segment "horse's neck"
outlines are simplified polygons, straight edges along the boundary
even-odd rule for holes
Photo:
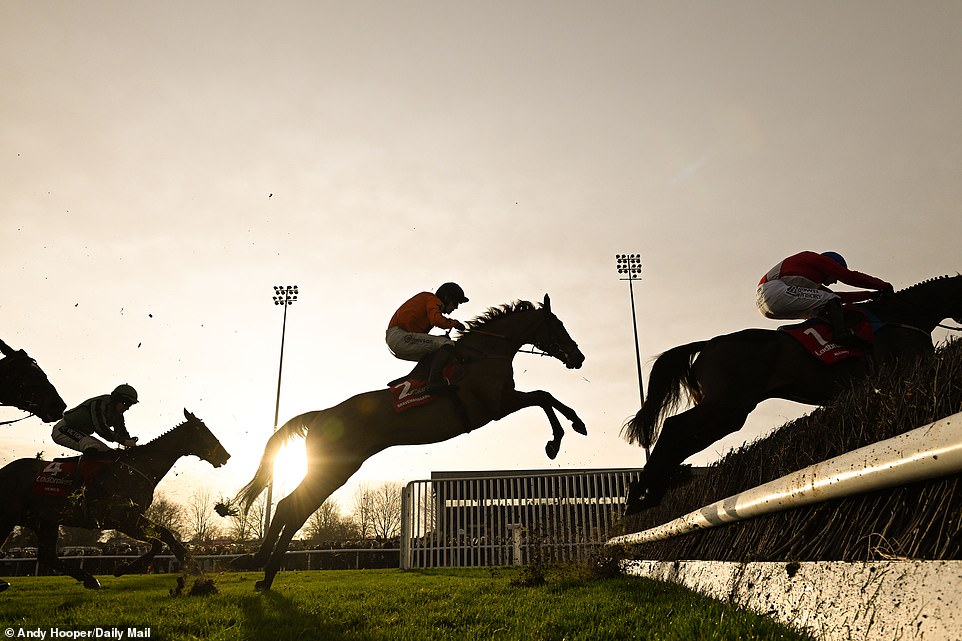
[[[540,322],[540,316],[536,316],[534,311],[527,311],[496,319],[476,328],[468,333],[463,339],[458,339],[463,346],[473,348],[491,357],[511,358],[525,342],[527,337],[536,323]],[[518,318],[523,314],[528,322],[520,322],[525,319]]]
[[[891,316],[931,333],[942,320],[950,315],[947,310],[945,301],[954,296],[958,298],[960,289],[962,289],[962,277],[955,277],[943,278],[920,284],[896,294],[898,298],[898,305],[891,307],[891,315],[886,315],[887,320]]]
[[[176,461],[184,455],[184,448],[177,445],[176,432],[172,431],[159,437],[148,443],[128,451],[122,461],[145,475],[155,479],[155,484],[161,480],[170,470]]]

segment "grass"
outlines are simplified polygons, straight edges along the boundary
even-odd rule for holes
[[[270,593],[256,593],[252,587],[261,573],[228,573],[210,576],[217,592],[203,596],[172,596],[175,575],[143,575],[118,578],[99,577],[104,589],[89,592],[67,577],[24,577],[12,579],[10,589],[0,594],[0,626],[6,638],[26,638],[28,630],[89,630],[94,626],[126,632],[128,627],[150,630],[152,640],[214,639],[219,640],[386,640],[395,641],[523,639],[540,640],[649,640],[810,639],[766,618],[699,595],[683,588],[637,577],[618,576],[601,579],[566,570],[544,572],[537,582],[527,582],[524,569],[499,568],[489,569],[308,571],[280,573]]]

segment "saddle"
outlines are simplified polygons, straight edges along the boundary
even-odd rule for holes
[[[860,344],[843,345],[833,341],[831,325],[827,320],[816,318],[797,324],[782,326],[777,329],[786,333],[797,341],[813,356],[824,363],[830,365],[847,359],[865,357],[870,353],[874,344],[874,334],[881,324],[878,319],[861,309],[849,307],[846,311],[846,320]]]
[[[115,463],[119,457],[119,452],[98,452],[77,457],[57,458],[45,463],[34,479],[32,489],[34,494],[57,497],[67,497],[73,495],[81,488],[87,485],[104,469]]]
[[[400,412],[415,407],[427,404],[440,397],[451,397],[450,393],[430,392],[427,387],[433,355],[428,355],[421,359],[407,376],[396,379],[388,383],[394,402],[394,408],[396,412]],[[464,378],[465,370],[463,364],[455,357],[447,363],[442,370],[442,379],[449,385],[455,385]]]

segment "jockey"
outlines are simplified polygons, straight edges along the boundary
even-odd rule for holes
[[[463,331],[467,328],[459,321],[445,316],[456,310],[460,304],[469,300],[460,286],[450,281],[440,286],[435,293],[425,292],[418,293],[401,305],[391,318],[386,334],[386,342],[393,355],[402,360],[417,361],[430,354],[434,354],[427,387],[430,391],[445,386],[441,381],[441,371],[454,347],[454,342],[448,336],[432,335],[428,333],[434,327],[446,330],[456,328]]]
[[[113,449],[97,437],[129,447],[133,447],[139,439],[129,436],[124,421],[124,412],[138,402],[136,389],[127,384],[120,384],[108,395],[94,397],[69,410],[65,411],[62,419],[55,424],[52,431],[52,438],[58,444],[82,453],[111,451]]]
[[[823,314],[829,320],[835,341],[842,344],[854,342],[854,335],[845,322],[842,304],[869,300],[877,291],[892,292],[893,288],[890,283],[866,274],[848,269],[845,259],[836,252],[819,253],[804,251],[781,260],[759,280],[756,296],[756,304],[759,310],[766,318],[782,320],[793,319],[809,319]],[[839,282],[855,287],[862,287],[875,291],[834,292],[825,286]]]

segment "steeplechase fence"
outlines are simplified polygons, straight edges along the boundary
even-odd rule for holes
[[[629,482],[638,478],[638,468],[557,471],[433,473],[431,479],[410,482],[404,489],[402,497],[401,567],[405,569],[432,567],[467,567],[520,565],[536,562],[564,562],[578,559],[605,543],[621,511]]]
[[[777,562],[673,560],[646,560],[623,560],[623,570],[629,574],[678,583],[702,593],[771,616],[826,641],[886,639],[962,639],[962,562],[956,557],[941,561],[899,558],[858,562]],[[926,425],[821,462],[715,502],[651,528],[611,538],[606,545],[613,551],[624,546],[641,545],[691,534],[727,524],[836,499],[885,490],[962,473],[962,411]],[[950,540],[958,537],[958,531],[949,533]]]

